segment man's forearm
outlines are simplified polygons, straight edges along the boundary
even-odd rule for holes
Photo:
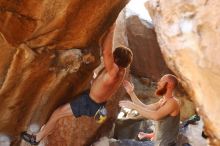
[[[128,93],[131,98],[132,101],[137,104],[141,106],[145,106],[145,104],[140,101],[136,95],[135,92],[130,92],[132,93]]]
[[[110,29],[107,33],[107,35],[105,36],[102,48],[103,56],[103,60],[105,68],[110,76],[115,76],[118,70],[118,67],[114,64],[114,60],[112,50],[112,43],[114,30],[112,29]]]
[[[102,47],[103,51],[107,51],[111,53],[112,53],[112,45],[113,39],[114,31],[109,30],[104,36],[101,43],[101,49]]]
[[[138,111],[139,114],[145,118],[155,120],[159,119],[157,117],[157,115],[156,111],[150,110],[143,107],[139,105],[135,104],[134,105],[134,109]]]
[[[156,110],[157,108],[154,104],[148,105],[144,104],[141,100],[140,101],[134,92],[130,92],[132,93],[128,93],[131,98],[132,101],[137,104],[149,110]]]

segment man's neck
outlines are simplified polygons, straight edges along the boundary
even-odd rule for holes
[[[172,92],[168,92],[162,97],[166,100],[172,98],[173,96]]]

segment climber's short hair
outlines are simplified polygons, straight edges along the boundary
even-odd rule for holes
[[[116,48],[113,53],[115,65],[116,63],[119,67],[124,68],[128,67],[131,63],[133,58],[133,54],[131,50],[128,48],[124,46],[120,46]]]

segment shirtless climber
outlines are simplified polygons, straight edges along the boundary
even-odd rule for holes
[[[52,133],[57,122],[61,118],[68,116],[73,116],[75,119],[83,115],[92,117],[94,116],[103,109],[106,102],[117,90],[120,86],[124,79],[126,73],[126,69],[132,61],[133,55],[131,51],[127,48],[122,46],[116,48],[112,54],[112,44],[114,29],[113,25],[108,31],[102,38],[100,42],[100,46],[103,52],[104,68],[94,80],[91,85],[90,91],[87,91],[83,93],[77,98],[69,103],[66,104],[60,107],[53,112],[49,120],[42,129],[35,135],[28,134],[27,132],[22,132],[21,137],[27,142],[33,145],[37,145],[44,137],[46,137]]]

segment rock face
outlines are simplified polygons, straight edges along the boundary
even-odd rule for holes
[[[126,25],[127,32],[128,44],[134,54],[134,58],[133,62],[131,66],[131,73],[136,75],[138,76],[151,78],[154,81],[159,79],[163,74],[170,73],[170,71],[165,63],[165,62],[161,53],[158,43],[157,44],[156,34],[154,30],[153,25],[148,22],[144,20],[142,20],[137,16],[134,15],[127,18]]]
[[[138,135],[139,132],[144,132],[151,133],[152,131],[151,126],[153,125],[152,121],[148,120],[141,120],[143,119],[137,120],[132,119],[122,120],[118,119],[116,122],[114,137],[116,139],[122,140],[123,139],[132,139],[139,140]]]
[[[108,110],[108,119],[105,123],[101,125],[96,123],[94,119],[95,118],[91,118],[84,116],[80,118],[76,119],[72,119],[72,117],[68,117],[63,119],[60,119],[56,127],[57,127],[56,131],[46,139],[44,139],[43,143],[45,143],[49,146],[86,146],[90,145],[99,138],[103,136],[108,136],[117,115],[119,109],[118,108],[118,103],[124,92],[120,92],[115,95],[111,100],[109,100],[106,106]]]
[[[169,73],[171,72],[165,63],[159,46],[157,42],[156,35],[153,25],[145,20],[139,18],[138,16],[127,9],[124,9],[120,14],[117,20],[117,24],[118,24],[116,28],[117,32],[115,39],[115,44],[116,46],[123,45],[129,47],[132,51],[134,55],[133,57],[133,61],[131,65],[131,73],[137,76],[150,78],[152,80],[157,80],[164,74]],[[131,15],[127,15],[128,11]]]
[[[219,27],[220,21],[220,12],[219,8],[220,4],[220,0],[205,0],[195,1],[175,0],[171,0],[168,2],[164,0],[156,1],[158,0],[151,0],[146,4],[155,25],[157,36],[163,54],[169,67],[180,77],[185,88],[192,97],[198,108],[199,113],[202,115],[205,123],[205,128],[210,137],[210,145],[220,145],[220,117],[219,115],[220,109],[220,67],[219,53],[220,47],[219,41],[220,37],[220,31]]]
[[[11,137],[13,145],[17,146],[21,144],[19,136],[21,131],[31,130],[30,125],[35,124],[40,127],[47,121],[54,109],[70,100],[75,96],[87,88],[90,81],[93,69],[99,64],[99,57],[100,52],[97,46],[97,41],[102,33],[114,22],[120,10],[124,7],[127,2],[126,0],[91,0],[87,1],[71,0],[45,0],[41,1],[35,0],[26,0],[14,1],[0,0],[0,94],[0,132]],[[62,145],[59,140],[68,146],[81,145],[91,142],[95,135],[100,135],[107,132],[108,127],[110,126],[114,118],[110,116],[109,125],[99,125],[95,124],[92,118],[88,119],[84,117],[80,118],[76,125],[72,124],[73,119],[67,118],[60,121],[57,127],[58,135],[54,138],[52,135],[48,140],[48,144],[54,146]],[[75,143],[75,139],[70,138],[74,135],[82,136],[78,140],[83,139],[81,143]],[[117,109],[112,105],[117,105],[115,100],[110,107],[113,114]],[[100,131],[99,128],[106,129],[106,131]],[[79,129],[74,131],[75,127]],[[90,129],[90,132],[84,133]],[[80,129],[82,133],[79,135]]]
[[[130,11],[128,13],[132,15],[126,15],[127,8],[123,12],[121,12],[117,20],[117,24],[118,24],[116,28],[117,32],[115,38],[115,45],[117,46],[120,44],[124,45],[128,47],[132,50],[134,59],[131,65],[131,69],[130,73],[131,73],[132,80],[135,86],[135,91],[138,96],[139,97],[144,100],[145,104],[149,104],[157,101],[161,98],[155,96],[155,89],[156,91],[155,81],[158,81],[163,74],[172,73],[166,64],[161,52],[159,45],[157,41],[156,36],[153,25],[149,22],[140,18],[136,15]],[[195,113],[195,109],[193,104],[190,100],[190,97],[186,93],[180,85],[176,93],[176,97],[178,97],[181,103],[181,119],[183,120],[188,118]]]

